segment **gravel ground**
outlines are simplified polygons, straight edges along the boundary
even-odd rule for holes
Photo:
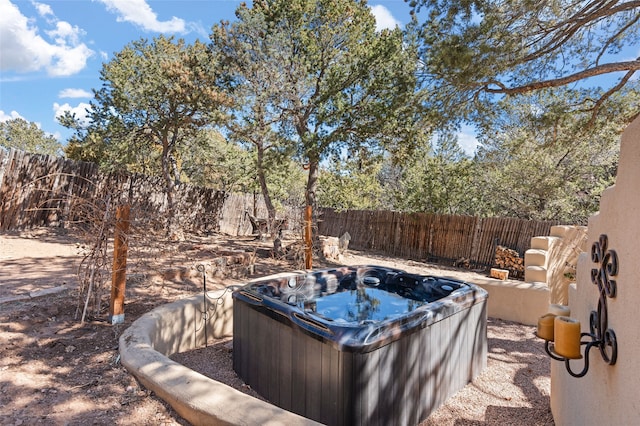
[[[256,269],[262,275],[293,269],[291,265],[269,256],[268,247],[258,246],[256,241],[220,236],[181,242],[175,247],[161,241],[144,251],[132,252],[134,272],[148,279],[129,282],[126,325],[112,327],[99,316],[83,325],[73,316],[77,306],[75,290],[69,290],[43,297],[30,297],[31,292],[67,287],[74,288],[79,246],[74,238],[54,229],[38,229],[25,232],[0,234],[0,425],[62,424],[77,425],[93,424],[126,425],[186,425],[185,421],[152,393],[141,387],[118,361],[117,341],[120,333],[135,319],[157,306],[201,291],[200,284],[165,273],[198,261],[221,248],[258,249]],[[487,369],[424,421],[422,425],[554,425],[549,408],[549,361],[544,352],[543,343],[533,336],[534,328],[489,318]],[[205,349],[177,355],[175,359],[193,369],[247,393],[252,393],[232,371],[232,348],[229,341],[221,341]],[[395,267],[416,273],[445,275],[471,281],[476,277],[486,277],[479,271],[471,271],[350,251],[343,264],[375,264]]]
[[[420,425],[438,426],[453,425],[554,425],[550,407],[550,361],[544,350],[544,343],[533,335],[536,328],[516,323],[490,318],[488,322],[488,351],[487,368],[472,382],[452,397]]]
[[[488,322],[488,353],[487,368],[473,381],[453,396],[420,425],[422,426],[473,425],[529,425],[554,425],[549,405],[550,385],[550,362],[544,351],[543,342],[534,337],[534,327],[490,318]],[[178,362],[213,379],[217,380],[255,397],[260,397],[239,379],[232,368],[232,347],[231,340],[220,340],[205,348],[171,356]]]

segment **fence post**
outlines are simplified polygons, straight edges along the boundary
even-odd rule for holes
[[[112,324],[119,324],[124,322],[124,299],[126,287],[126,270],[128,243],[128,236],[130,220],[129,221],[130,206],[124,205],[118,207],[116,211],[116,220],[114,244],[114,257],[112,275],[112,281],[109,316],[109,322]]]

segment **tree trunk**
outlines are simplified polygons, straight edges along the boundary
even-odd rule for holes
[[[267,226],[269,235],[273,237],[275,225],[275,217],[276,213],[275,208],[270,197],[267,185],[263,162],[264,156],[264,150],[261,146],[257,146],[257,157],[258,155],[257,166],[258,178],[268,215]]]
[[[171,239],[176,234],[175,225],[175,206],[174,202],[175,182],[172,175],[170,156],[168,145],[168,140],[163,140],[162,165],[162,173],[165,184],[165,191],[167,199],[167,219],[166,236]]]
[[[305,196],[306,204],[311,206],[315,209],[317,201],[317,197],[316,195],[318,179],[319,171],[319,162],[316,160],[310,160],[309,163],[308,179],[307,184]]]
[[[169,157],[169,161],[171,166],[171,170],[173,174],[174,184],[174,185],[178,185],[180,182],[180,170],[179,170],[177,161],[174,155],[170,153]]]

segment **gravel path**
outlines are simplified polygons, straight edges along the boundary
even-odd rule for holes
[[[452,397],[421,424],[425,426],[466,425],[555,425],[550,410],[550,361],[544,350],[544,343],[533,335],[535,328],[516,323],[489,318],[488,324],[488,353],[487,368],[472,382]]]

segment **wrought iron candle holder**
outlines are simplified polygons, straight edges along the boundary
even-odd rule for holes
[[[597,241],[592,244],[591,255],[592,262],[597,263],[599,267],[591,269],[591,281],[598,287],[599,297],[597,310],[591,312],[589,319],[589,332],[580,333],[580,347],[585,345],[584,356],[580,354],[570,358],[558,354],[555,347],[557,343],[553,343],[545,338],[545,351],[553,360],[564,361],[566,369],[571,376],[579,378],[587,374],[589,367],[589,355],[592,348],[597,347],[604,361],[610,365],[615,365],[617,358],[617,342],[615,332],[608,328],[608,321],[607,298],[615,298],[617,291],[616,281],[611,278],[617,276],[619,267],[616,251],[608,249],[608,235],[602,234]],[[576,373],[572,370],[570,360],[584,358],[584,365],[581,371]]]

